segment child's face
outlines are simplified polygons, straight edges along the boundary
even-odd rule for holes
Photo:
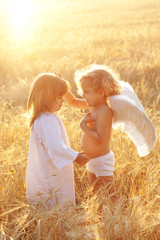
[[[57,97],[56,101],[53,105],[52,112],[59,111],[61,109],[64,99],[63,101],[63,96],[58,96],[60,97]]]
[[[83,96],[87,101],[88,106],[93,107],[97,106],[100,102],[101,104],[102,98],[102,94],[92,87],[91,84],[90,84],[87,82],[84,83],[82,79],[81,86],[81,87],[83,91]]]

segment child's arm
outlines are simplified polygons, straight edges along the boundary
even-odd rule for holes
[[[89,115],[90,113],[85,116],[82,120],[80,124],[80,126],[83,131],[84,132],[93,139],[99,144],[101,144],[108,135],[110,132],[112,124],[112,110],[109,108],[101,109],[97,115],[96,124],[96,129],[93,129],[89,128],[87,124],[92,121],[96,121],[93,119],[92,120],[90,116]]]
[[[90,159],[86,156],[85,157],[84,153],[79,153],[77,158],[76,158],[74,162],[78,163],[79,165],[83,165],[87,163]]]
[[[63,97],[66,103],[73,107],[74,107],[82,109],[88,109],[87,103],[85,99],[75,98],[75,96],[69,91],[63,96],[65,97]]]
[[[34,130],[38,140],[43,146],[46,150],[51,159],[56,167],[59,169],[61,169],[69,164],[75,160],[78,164],[83,165],[89,161],[89,158],[83,154],[75,151],[66,144],[62,138],[60,125],[56,118],[50,114],[51,115],[43,115],[39,118],[35,120],[34,125]]]

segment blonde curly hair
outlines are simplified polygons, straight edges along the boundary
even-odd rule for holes
[[[77,85],[79,94],[82,95],[83,92],[81,86],[82,81],[89,82],[93,88],[97,91],[98,91],[101,89],[103,89],[105,93],[106,98],[111,96],[114,95],[120,94],[121,90],[121,86],[118,74],[114,73],[112,69],[106,66],[93,64],[89,66],[86,69],[78,70],[75,72],[75,81]]]

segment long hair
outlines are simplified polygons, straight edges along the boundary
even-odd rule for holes
[[[60,77],[55,74],[49,73],[43,73],[39,75],[38,75],[32,84],[28,100],[27,108],[30,115],[30,127],[31,127],[35,120],[39,117],[41,113],[46,112],[51,112],[53,107],[53,105],[56,101],[57,97],[62,96],[67,92],[69,88],[69,84],[67,81]]]
[[[105,93],[106,98],[110,96],[120,94],[121,88],[121,83],[120,85],[119,75],[115,73],[114,72],[111,68],[101,65],[91,64],[93,65],[91,65],[85,69],[79,70],[75,72],[75,79],[78,89],[79,94],[81,95],[82,94],[82,90],[81,85],[83,80],[83,83],[87,82],[97,91],[99,91],[101,89],[103,89]]]

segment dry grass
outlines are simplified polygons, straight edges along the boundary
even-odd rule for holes
[[[159,173],[160,163],[160,141],[159,137],[160,113],[160,71],[159,62],[160,50],[159,46],[160,38],[160,20],[159,16],[160,8],[158,0],[135,1],[130,3],[126,0],[101,1],[101,5],[97,0],[87,1],[63,1],[51,2],[35,1],[37,11],[25,38],[17,38],[11,34],[5,13],[0,7],[0,83],[0,124],[1,128],[0,135],[0,218],[1,227],[0,232],[0,239],[75,239],[140,240],[160,240],[160,177]],[[25,172],[28,154],[29,138],[29,128],[25,119],[26,105],[30,84],[38,73],[58,71],[72,83],[72,91],[76,94],[75,84],[73,80],[74,71],[93,62],[100,64],[108,64],[120,73],[121,78],[131,83],[155,126],[158,136],[158,140],[153,150],[147,157],[139,158],[135,147],[125,134],[119,131],[113,131],[112,144],[112,149],[116,156],[115,173],[116,186],[119,194],[119,200],[115,207],[115,213],[111,213],[109,200],[101,198],[105,205],[103,216],[105,221],[98,221],[97,211],[99,199],[91,196],[86,175],[85,167],[80,167],[75,164],[75,182],[77,206],[64,211],[57,209],[43,211],[34,206],[27,206],[25,196]],[[79,139],[80,135],[79,122],[84,113],[79,110],[73,109],[64,104],[60,114],[67,129],[72,146],[75,150],[80,151]],[[79,224],[83,218],[91,224],[83,227]]]

